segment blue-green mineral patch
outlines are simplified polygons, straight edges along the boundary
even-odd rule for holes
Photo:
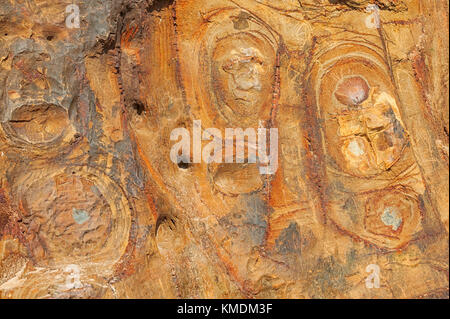
[[[73,208],[72,211],[72,216],[76,223],[81,225],[82,224],[86,222],[90,218],[89,213],[84,210]]]

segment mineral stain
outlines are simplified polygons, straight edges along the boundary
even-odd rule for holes
[[[86,222],[90,218],[89,213],[84,210],[73,208],[72,211],[72,216],[76,223],[80,225]]]

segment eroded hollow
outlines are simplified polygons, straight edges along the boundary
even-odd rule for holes
[[[359,76],[353,76],[344,79],[338,86],[335,92],[335,96],[338,101],[345,105],[350,106],[354,106],[358,105],[363,102],[368,98],[369,92],[369,86],[366,80]]]
[[[212,58],[212,71],[211,78],[215,95],[219,104],[219,110],[226,113],[231,112],[230,116],[235,117],[245,117],[254,116],[260,113],[261,109],[270,104],[272,96],[272,90],[275,79],[274,67],[276,58],[276,54],[272,46],[267,42],[251,33],[241,33],[223,38],[217,42]]]
[[[236,164],[238,163],[229,164],[223,163],[225,164],[219,164],[215,169],[213,173],[213,178],[214,188],[224,194],[233,196],[250,193],[261,189],[264,183],[259,170],[258,164],[254,163],[248,163]]]
[[[40,104],[38,105],[26,105],[14,110],[8,123],[15,135],[21,139],[33,144],[44,143],[49,143],[61,137],[66,129],[70,124],[68,113],[64,108],[51,104]]]
[[[22,223],[26,230],[24,234],[30,244],[30,252],[37,263],[45,265],[50,264],[91,263],[113,264],[120,257],[128,241],[129,225],[129,213],[126,209],[126,205],[114,184],[105,181],[106,178],[84,173],[69,171],[45,177],[37,175],[33,177],[34,181],[28,186],[22,186],[20,201]]]

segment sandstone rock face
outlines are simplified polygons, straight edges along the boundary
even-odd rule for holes
[[[227,0],[97,0],[89,1],[55,0],[0,0],[0,298],[448,298],[449,175],[448,132],[448,1]],[[212,153],[211,141],[228,144],[226,130],[241,127],[246,133],[257,132],[257,146],[247,134],[242,162],[238,160],[238,147],[206,161]],[[261,170],[264,157],[258,148],[261,141],[277,144],[276,167],[268,173]],[[174,132],[189,132],[188,148],[173,161]],[[259,132],[271,132],[262,138]]]

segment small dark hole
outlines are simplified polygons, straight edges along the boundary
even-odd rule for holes
[[[141,115],[145,109],[144,105],[142,105],[144,104],[138,101],[137,101],[132,104],[133,109],[135,110],[138,115]]]
[[[188,169],[190,166],[190,160],[184,156],[180,154],[177,160],[178,164],[177,164],[179,168],[184,169]]]
[[[184,169],[188,169],[190,165],[190,163],[184,162],[182,161],[177,164],[179,168]]]
[[[52,41],[54,37],[55,36],[50,35],[45,38],[49,41]]]

